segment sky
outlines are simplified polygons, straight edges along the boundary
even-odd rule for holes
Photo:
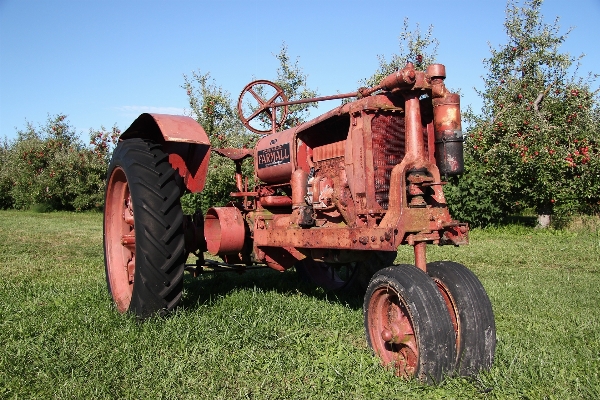
[[[89,130],[116,125],[124,131],[141,112],[181,114],[186,112],[187,96],[182,87],[184,74],[190,75],[192,71],[209,72],[216,83],[236,99],[246,84],[255,79],[275,80],[278,62],[274,56],[285,42],[291,56],[308,76],[308,86],[322,96],[355,91],[361,79],[371,76],[378,66],[378,56],[390,57],[399,51],[399,36],[405,16],[413,29],[419,23],[422,33],[432,24],[434,36],[440,41],[437,60],[446,66],[448,87],[461,90],[463,109],[470,105],[477,111],[481,109],[481,100],[473,88],[482,89],[486,71],[482,60],[490,55],[490,46],[497,48],[508,41],[503,26],[506,4],[504,0],[405,1],[329,0],[278,1],[264,0],[146,0],[0,0],[0,138],[15,139],[17,131],[25,128],[28,122],[36,126],[44,124],[49,115],[66,114],[70,123],[85,140],[89,137]],[[561,50],[574,55],[585,54],[580,71],[600,73],[600,0],[546,0],[541,9],[547,23],[558,17],[563,32],[575,28]],[[312,112],[313,117],[339,105],[339,101],[322,102],[319,109]]]

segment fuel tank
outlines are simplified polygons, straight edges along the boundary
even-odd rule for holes
[[[290,129],[283,131],[274,133],[265,136],[259,140],[255,148],[254,164],[256,173],[259,179],[264,182],[270,184],[274,184],[290,182],[291,177],[296,161],[297,150],[294,141],[294,129]]]

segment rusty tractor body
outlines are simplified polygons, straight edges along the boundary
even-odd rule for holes
[[[419,72],[410,64],[385,78],[378,86],[348,94],[290,102],[280,88],[268,81],[254,81],[243,89],[238,106],[242,121],[251,130],[262,135],[254,149],[211,148],[205,131],[189,117],[142,114],[121,137],[109,168],[104,228],[107,283],[120,312],[130,311],[142,317],[158,312],[169,312],[180,300],[184,267],[194,274],[222,268],[239,271],[262,265],[282,272],[294,266],[326,289],[342,290],[351,288],[365,294],[364,313],[368,343],[379,357],[400,375],[433,382],[454,371],[466,376],[491,367],[495,344],[495,327],[490,302],[479,280],[465,266],[447,261],[427,263],[426,245],[462,245],[468,243],[468,225],[451,219],[443,191],[444,177],[463,173],[462,138],[459,95],[449,92],[444,84],[445,66],[436,63]],[[235,183],[237,188],[227,206],[209,208],[205,215],[183,216],[177,198],[184,192],[202,192],[210,154],[231,159],[236,165]],[[357,98],[307,122],[287,130],[277,130],[286,117],[288,105],[344,97]],[[414,247],[414,263],[392,266],[399,245]],[[251,188],[242,173],[242,160],[253,157],[256,184]],[[183,265],[189,252],[199,256],[195,265]],[[247,117],[244,113],[243,101],[256,100]],[[204,259],[203,251],[222,258],[222,263]],[[260,84],[273,88],[275,94],[265,98]],[[268,126],[263,130],[254,123],[262,119]]]

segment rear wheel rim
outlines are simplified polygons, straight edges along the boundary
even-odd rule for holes
[[[107,273],[112,296],[119,312],[123,313],[127,311],[131,302],[133,290],[135,271],[135,237],[133,205],[131,199],[131,195],[125,173],[121,167],[115,167],[108,182],[105,209],[105,246]]]
[[[369,317],[368,326],[372,346],[375,352],[381,359],[384,364],[393,368],[397,376],[406,377],[413,377],[417,371],[419,355],[418,346],[412,320],[406,306],[399,295],[391,288],[387,286],[378,288],[373,292],[368,305],[368,313]]]

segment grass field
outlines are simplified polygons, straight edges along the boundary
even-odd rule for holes
[[[362,299],[337,297],[299,282],[295,272],[256,271],[241,275],[206,275],[196,280],[187,276],[182,308],[166,319],[153,319],[142,323],[116,312],[107,293],[103,268],[101,214],[39,213],[0,211],[0,398],[124,398],[145,399],[344,398],[392,399],[415,398],[520,398],[535,399],[600,398],[600,228],[586,223],[568,231],[541,230],[519,227],[471,231],[471,245],[460,248],[428,248],[429,260],[451,259],[468,265],[480,278],[489,293],[496,317],[498,344],[493,369],[475,379],[448,378],[440,386],[425,386],[416,382],[400,380],[379,365],[365,344],[361,311]],[[410,261],[410,248],[399,251],[398,262]]]

